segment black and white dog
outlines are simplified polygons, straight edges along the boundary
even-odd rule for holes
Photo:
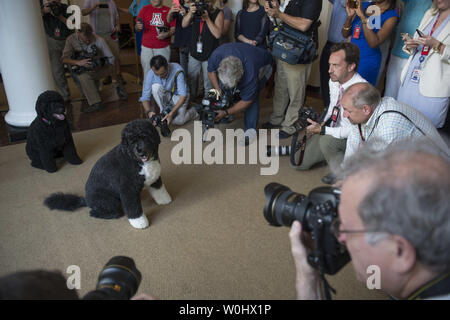
[[[85,187],[86,194],[85,198],[70,194],[56,193],[51,195],[45,200],[44,204],[51,209],[71,211],[87,206],[91,209],[90,215],[97,218],[114,219],[123,216],[124,211],[130,223],[134,228],[143,229],[149,226],[148,220],[143,213],[140,196],[141,191],[145,185],[157,204],[169,204],[172,200],[160,178],[161,168],[158,156],[158,146],[160,142],[160,136],[150,120],[140,119],[129,122],[122,131],[121,138],[121,143],[98,160],[92,169]]]
[[[36,168],[43,169],[51,173],[56,172],[57,168],[55,158],[63,157],[70,163],[76,165],[81,164],[82,161],[77,154],[70,128],[65,115],[65,107],[63,98],[58,92],[49,90],[40,94],[37,100],[35,108],[37,115],[28,130],[27,135],[26,152],[31,161],[31,165]]]

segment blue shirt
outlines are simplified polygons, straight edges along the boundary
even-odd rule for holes
[[[266,65],[272,65],[272,56],[268,51],[245,43],[228,43],[216,48],[208,60],[208,72],[216,72],[221,61],[225,58],[230,56],[234,56],[241,60],[244,68],[244,74],[238,84],[238,88],[240,91],[241,100],[246,101],[252,101],[256,99],[258,94],[258,82],[260,69]]]
[[[345,10],[346,4],[346,0],[329,0],[333,5],[333,9],[331,14],[330,23],[328,31],[328,41],[335,43],[345,42],[346,40],[342,35],[341,31],[347,17],[346,8]]]
[[[141,0],[138,6],[137,1],[138,0],[133,0],[128,10],[134,16],[132,17],[137,17],[139,13],[142,8],[143,7],[150,4],[150,0]]]
[[[141,98],[139,100],[140,102],[145,101],[149,101],[152,93],[152,84],[161,84],[166,91],[171,91],[174,78],[178,71],[182,71],[178,76],[176,80],[177,82],[176,91],[175,89],[174,95],[178,95],[187,96],[187,86],[185,80],[184,72],[182,68],[179,64],[175,63],[169,63],[168,68],[168,76],[165,78],[161,78],[154,73],[152,69],[149,70],[145,79]]]
[[[401,16],[400,21],[396,30],[396,34],[394,44],[391,53],[396,56],[406,59],[410,56],[402,50],[404,43],[401,36],[401,33],[408,33],[412,37],[413,37],[426,11],[431,7],[432,1],[430,0],[402,0],[405,4],[405,6]]]

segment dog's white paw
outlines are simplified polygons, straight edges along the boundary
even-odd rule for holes
[[[150,186],[149,191],[152,197],[158,205],[163,205],[168,204],[172,202],[172,198],[171,197],[168,193],[164,185],[162,185],[161,188],[158,189],[152,188]]]
[[[146,216],[144,214],[140,217],[135,219],[128,219],[130,223],[134,228],[139,229],[144,229],[148,227],[149,227],[149,222]]]

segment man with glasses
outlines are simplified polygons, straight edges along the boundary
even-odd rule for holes
[[[348,248],[357,279],[366,282],[371,273],[367,274],[368,266],[377,265],[380,269],[380,282],[382,290],[397,299],[450,299],[450,216],[450,159],[428,141],[414,141],[397,143],[378,153],[367,147],[363,148],[354,156],[348,160],[340,174],[343,178],[339,208],[339,218],[333,226],[335,237]],[[296,220],[291,227],[290,236],[291,246],[297,272],[296,285],[298,299],[322,299],[321,285],[318,272],[307,263],[308,250],[304,244],[309,235],[302,232],[301,224]]]

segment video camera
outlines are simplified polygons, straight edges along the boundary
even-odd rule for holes
[[[139,287],[142,277],[140,272],[136,267],[134,260],[128,257],[122,256],[117,256],[112,258],[111,258],[100,273],[98,279],[96,290],[87,293],[83,298],[85,300],[128,300],[135,295]]]
[[[198,16],[202,16],[206,10],[207,12],[209,8],[209,4],[206,2],[200,0],[195,2],[196,10],[195,14],[194,15]]]
[[[151,121],[156,123],[156,127],[157,125],[160,129],[162,137],[166,137],[170,136],[171,132],[171,131],[168,125],[167,120],[162,120],[170,111],[170,109],[163,109],[160,114],[156,114],[151,117],[150,120]]]
[[[339,243],[333,232],[333,227],[338,217],[337,207],[340,201],[340,190],[329,187],[320,187],[312,190],[307,196],[293,192],[287,187],[277,183],[271,183],[265,186],[264,192],[266,197],[266,203],[264,209],[264,216],[271,226],[286,226],[290,227],[295,220],[299,221],[302,225],[303,230],[311,234],[314,242],[314,249],[308,256],[308,262],[311,266],[319,271],[321,275],[326,274],[334,275],[351,260],[346,247]]]
[[[72,66],[72,70],[75,74],[79,75],[87,71],[93,71],[98,68],[102,67],[108,64],[108,58],[103,56],[104,57],[97,57],[98,53],[98,49],[96,45],[92,45],[91,48],[91,52],[81,51],[77,51],[73,54],[72,59],[77,60],[91,59],[91,63],[89,67],[76,66]]]
[[[232,106],[235,102],[240,101],[239,90],[235,88],[233,89],[222,89],[223,93],[220,97],[218,93],[215,89],[211,89],[207,94],[202,101],[202,106],[201,110],[197,110],[199,112],[203,127],[203,141],[207,141],[205,139],[207,130],[214,127],[216,114],[216,110],[225,110]]]

